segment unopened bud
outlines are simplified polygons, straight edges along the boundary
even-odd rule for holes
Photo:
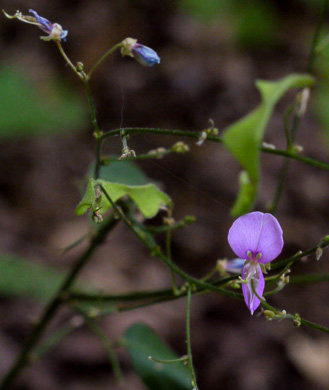
[[[191,224],[195,222],[196,221],[196,217],[195,217],[191,215],[188,215],[184,217],[184,223],[187,224]]]
[[[78,62],[76,65],[76,69],[79,73],[83,71],[84,67],[84,66],[82,62]]]
[[[304,152],[302,151],[304,150],[303,146],[299,145],[294,145],[294,147],[293,147],[295,152],[298,153]]]
[[[320,260],[321,257],[323,253],[323,249],[320,247],[319,246],[316,250],[316,259],[317,261]]]
[[[190,149],[188,145],[183,142],[180,141],[176,143],[171,147],[171,151],[177,153],[184,153],[189,151]]]
[[[275,150],[276,148],[276,146],[272,144],[264,142],[262,144],[263,147],[268,149]]]
[[[197,142],[196,141],[196,145],[201,146],[207,138],[207,133],[206,131],[202,131],[200,136]]]
[[[307,109],[308,102],[310,97],[310,88],[304,88],[301,93],[297,96],[297,104],[298,102],[296,109],[296,116],[300,117],[304,115]]]

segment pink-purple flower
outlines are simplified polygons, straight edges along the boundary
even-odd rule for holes
[[[259,297],[262,297],[265,285],[265,282],[260,263],[265,264],[271,262],[281,253],[283,246],[283,233],[280,224],[274,216],[268,213],[252,212],[238,218],[233,224],[228,233],[228,241],[232,249],[237,256],[242,259],[247,260],[242,271],[242,279],[244,280],[242,287],[244,298],[247,306],[252,315],[257,308],[261,302],[254,292],[255,289]]]

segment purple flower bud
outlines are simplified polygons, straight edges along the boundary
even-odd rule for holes
[[[129,56],[135,58],[141,65],[150,67],[157,63],[160,63],[160,59],[157,53],[152,49],[146,46],[139,44],[136,39],[130,38],[126,38],[122,43],[121,48],[121,52],[122,56]]]
[[[232,249],[239,258],[247,260],[242,272],[242,277],[245,281],[242,288],[246,304],[252,314],[256,310],[260,303],[260,301],[254,293],[254,289],[260,297],[262,297],[265,284],[263,274],[259,263],[267,264],[276,258],[281,253],[283,246],[283,233],[280,225],[276,218],[271,214],[258,212],[253,212],[242,216],[235,221],[229,231],[228,238],[229,243]]]
[[[132,53],[134,57],[141,65],[150,67],[157,63],[159,64],[160,63],[160,59],[156,52],[152,49],[146,46],[136,43],[132,48]]]

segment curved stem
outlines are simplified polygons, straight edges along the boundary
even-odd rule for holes
[[[88,73],[87,76],[88,81],[91,77],[93,73],[100,64],[110,55],[116,50],[120,48],[121,48],[122,43],[120,42],[114,46],[103,55],[96,63],[91,69]]]

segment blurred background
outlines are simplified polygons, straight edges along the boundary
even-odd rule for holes
[[[81,60],[87,70],[112,46],[129,36],[156,50],[161,58],[161,64],[148,69],[117,53],[101,65],[90,81],[101,129],[105,131],[121,127],[156,127],[200,131],[208,126],[208,119],[213,119],[219,132],[254,108],[261,101],[254,85],[256,78],[275,80],[294,72],[305,72],[312,38],[323,2],[319,0],[202,0],[120,0],[24,1],[2,0],[0,6],[12,15],[18,9],[27,15],[29,7],[70,32],[63,46],[73,63]],[[0,280],[0,372],[2,376],[9,368],[44,305],[40,297],[32,298],[22,287],[27,279],[35,277],[39,284],[41,270],[32,275],[24,269],[9,276],[5,265],[18,259],[66,271],[83,249],[83,245],[62,256],[60,250],[88,232],[91,222],[87,216],[76,217],[74,211],[81,198],[88,170],[94,159],[94,142],[89,112],[82,84],[64,61],[54,44],[41,41],[42,30],[2,16],[0,47],[0,249],[3,259]],[[305,328],[295,329],[289,321],[266,323],[263,316],[251,315],[243,303],[213,294],[192,299],[192,348],[200,389],[308,389],[319,390],[329,388],[329,340],[322,333]],[[196,277],[201,277],[213,267],[217,259],[234,256],[227,242],[227,232],[233,222],[229,212],[238,191],[239,166],[222,145],[206,143],[199,148],[193,140],[185,138],[191,150],[185,155],[171,155],[161,160],[148,160],[137,164],[175,201],[174,217],[178,220],[188,214],[196,216],[197,222],[173,234],[173,258],[178,265]],[[85,325],[81,326],[34,365],[25,370],[13,388],[23,390],[145,389],[132,369],[129,357],[124,349],[119,349],[119,357],[126,380],[122,385],[116,384],[105,350]],[[329,231],[329,181],[327,172],[292,161],[277,214],[284,231],[285,246],[281,258],[315,246]],[[80,279],[110,294],[170,287],[170,276],[166,267],[147,253],[130,231],[120,224],[96,253]],[[141,320],[150,326],[180,355],[185,354],[185,299],[105,318],[101,325],[112,341],[119,340],[128,326]],[[299,129],[297,143],[304,146],[304,155],[328,162],[329,100],[329,57],[324,54],[316,63],[318,81],[311,99],[311,106]],[[329,322],[328,283],[288,285],[281,293],[268,298],[271,304],[326,326]],[[262,181],[256,209],[264,212],[273,199],[283,158],[262,154]],[[279,103],[266,133],[265,141],[283,149],[285,145],[283,114],[296,95],[292,91]],[[179,140],[167,136],[136,135],[129,138],[129,146],[140,155],[158,147],[169,147]],[[293,274],[328,272],[328,250],[318,263],[313,256],[293,268]],[[122,147],[120,137],[107,140],[103,153],[120,155]],[[62,311],[52,324],[52,330],[71,318],[71,312]],[[329,32],[326,23],[323,36]]]

